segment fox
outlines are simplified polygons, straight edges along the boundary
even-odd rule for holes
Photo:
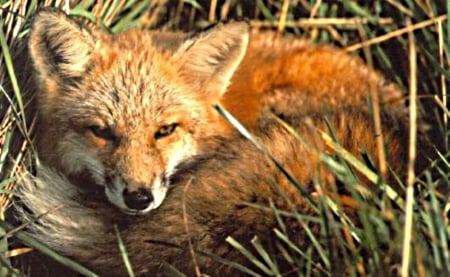
[[[193,254],[191,249],[199,249],[253,267],[243,255],[224,241],[230,236],[246,245],[255,237],[275,248],[273,229],[278,225],[274,212],[252,207],[244,203],[267,206],[274,202],[281,211],[295,209],[308,214],[316,213],[307,198],[316,198],[323,190],[318,188],[318,179],[331,191],[340,182],[319,156],[319,152],[337,155],[323,135],[332,126],[334,139],[357,158],[364,152],[371,157],[376,172],[380,157],[375,137],[382,135],[386,142],[385,149],[390,168],[400,176],[405,176],[407,152],[404,146],[408,141],[404,97],[400,89],[358,58],[330,45],[316,45],[304,38],[279,36],[276,32],[251,30],[248,23],[241,21],[222,22],[195,34],[185,34],[134,29],[117,34],[111,34],[71,18],[59,10],[44,8],[35,14],[28,40],[29,57],[33,67],[31,86],[35,92],[37,120],[34,145],[40,162],[36,174],[24,173],[18,186],[18,218],[29,223],[29,232],[42,242],[104,275],[126,275],[113,226],[118,228],[134,271],[140,276],[166,276],[170,270],[167,265],[189,274],[195,274],[197,269],[212,276],[236,273],[236,269],[206,256]],[[216,110],[218,106],[227,111],[254,136],[268,152],[260,151]],[[382,133],[375,133],[372,112],[368,99],[372,90],[379,99]],[[288,233],[301,246],[307,239],[298,221],[289,221]],[[288,172],[299,186],[295,186],[275,164],[274,160]],[[302,139],[298,139],[279,119],[290,126]],[[359,174],[362,183],[370,187],[369,181]],[[37,221],[32,218],[51,210]],[[386,180],[395,180],[389,173]],[[54,210],[61,203],[63,208]]]

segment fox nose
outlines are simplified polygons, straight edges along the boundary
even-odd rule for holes
[[[148,189],[141,187],[136,190],[130,191],[129,189],[125,188],[123,192],[124,201],[128,208],[136,210],[143,210],[147,208],[153,201],[154,199],[151,191]]]

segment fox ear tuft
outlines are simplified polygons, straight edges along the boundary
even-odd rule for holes
[[[38,73],[42,82],[48,79],[57,79],[62,82],[67,83],[75,81],[81,77],[86,70],[90,57],[91,52],[95,45],[95,39],[87,28],[81,26],[61,11],[47,8],[38,11],[33,19],[29,42],[29,47],[30,53],[35,69]]]
[[[199,86],[200,91],[206,92],[217,100],[224,94],[230,82],[232,77],[242,60],[246,52],[249,39],[250,28],[248,23],[244,22],[233,22],[229,23],[220,23],[208,30],[201,33],[192,39],[186,41],[175,54],[175,58],[181,61],[181,66],[180,75],[189,83],[194,83]]]

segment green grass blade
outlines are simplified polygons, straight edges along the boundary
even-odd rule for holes
[[[261,242],[259,241],[258,237],[255,236],[251,241],[251,243],[255,249],[262,258],[266,264],[267,264],[271,271],[271,275],[277,276],[281,276],[278,266],[275,261],[271,256],[265,249]]]
[[[216,109],[219,113],[222,116],[246,138],[252,142],[258,149],[267,155],[278,169],[282,173],[304,198],[307,203],[313,210],[318,211],[317,204],[312,200],[310,196],[296,181],[283,167],[269,152],[241,123],[239,123],[237,119],[232,116],[229,112],[219,105],[215,105]]]
[[[232,237],[228,236],[226,239],[226,243],[227,242],[241,253],[252,263],[259,269],[268,275],[271,275],[271,270],[265,265],[261,262],[247,249],[244,246],[234,239]]]
[[[74,16],[80,16],[85,18],[94,23],[98,22],[97,21],[97,19],[95,15],[94,15],[89,11],[83,9],[77,8],[73,8],[75,9],[71,9],[69,15]]]
[[[135,275],[133,270],[127,253],[126,248],[120,235],[117,225],[114,225],[114,229],[116,233],[118,244],[119,249],[126,268],[129,276],[132,277],[136,276]]]
[[[140,1],[139,4],[135,7],[115,24],[110,30],[114,33],[118,33],[136,26],[138,19],[135,18],[140,14],[144,13],[145,11],[150,5],[152,1],[150,0],[146,0],[144,1]]]
[[[238,270],[247,275],[255,277],[261,277],[261,274],[259,274],[252,270],[236,262],[225,259],[217,255],[202,250],[196,249],[195,252],[202,255],[207,256],[216,261],[230,267]]]
[[[332,274],[321,266],[319,263],[314,262],[314,260],[310,257],[313,255],[308,255],[303,251],[300,249],[298,245],[293,242],[283,233],[279,230],[274,228],[274,232],[276,236],[284,242],[293,250],[297,253],[303,258],[307,261],[310,262],[313,267],[318,270],[322,273],[327,276],[331,276]]]

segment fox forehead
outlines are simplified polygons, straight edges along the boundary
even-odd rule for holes
[[[42,120],[69,127],[94,127],[121,125],[148,127],[153,124],[177,124],[188,128],[180,128],[191,133],[211,133],[218,128],[224,131],[228,130],[213,109],[212,104],[221,103],[234,73],[245,54],[249,39],[249,25],[242,22],[234,22],[227,24],[219,24],[212,29],[191,37],[185,35],[177,36],[162,32],[132,31],[116,35],[110,35],[98,29],[85,27],[61,13],[50,10],[41,10],[33,19],[29,42],[30,55],[32,59],[39,91],[38,97]]]
[[[89,110],[106,121],[124,121],[129,125],[141,125],[143,120],[146,124],[158,123],[166,119],[171,110],[180,112],[185,107],[192,107],[197,101],[194,94],[188,93],[189,89],[177,76],[177,61],[172,58],[172,52],[155,46],[155,37],[147,32],[131,32],[105,38],[100,42],[92,54],[89,71],[75,95],[75,100],[80,107]]]

